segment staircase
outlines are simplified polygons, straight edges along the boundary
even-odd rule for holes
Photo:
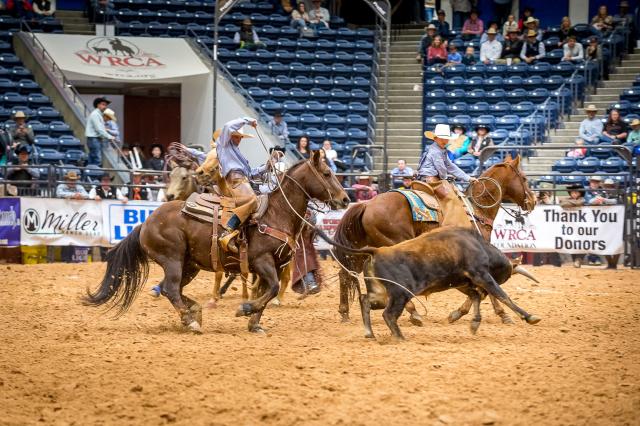
[[[609,80],[600,82],[595,94],[588,95],[584,105],[593,104],[599,109],[598,117],[604,116],[606,110],[609,105],[619,100],[619,96],[624,89],[631,87],[636,77],[640,72],[640,50],[636,49],[633,53],[628,55],[622,61],[609,76]],[[553,131],[545,146],[562,145],[573,145],[578,135],[580,123],[587,117],[583,110],[579,110],[577,115],[572,115],[570,119],[565,121],[563,128]],[[566,150],[562,149],[554,150],[539,150],[536,157],[530,157],[528,161],[524,163],[525,170],[529,173],[549,173],[555,161],[565,156]]]
[[[64,33],[67,34],[95,35],[95,28],[94,24],[90,23],[87,18],[83,16],[83,12],[79,11],[72,11],[58,10],[56,13],[56,17],[62,22]]]
[[[415,169],[421,156],[422,108],[423,97],[422,86],[422,65],[415,60],[417,43],[424,32],[423,26],[416,26],[405,29],[392,40],[390,49],[388,106],[388,143],[389,169],[395,167],[398,159],[405,159],[408,165]],[[383,120],[384,114],[384,86],[380,78],[379,96],[377,100],[376,135],[377,143],[382,144],[384,132]],[[376,160],[376,170],[381,172],[382,162],[381,154]],[[384,70],[384,58],[381,58],[381,70]]]

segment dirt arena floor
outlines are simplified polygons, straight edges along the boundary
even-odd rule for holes
[[[267,308],[262,323],[270,330],[265,337],[246,332],[246,319],[233,317],[240,300],[238,291],[231,291],[216,309],[204,311],[204,335],[193,335],[182,331],[176,314],[165,299],[152,299],[144,290],[129,313],[115,321],[78,301],[87,285],[97,284],[105,264],[0,265],[0,348],[0,424],[126,424],[343,425],[542,424],[640,424],[640,273],[633,271],[542,267],[530,268],[543,282],[538,286],[517,275],[504,286],[520,306],[544,319],[534,327],[521,322],[510,326],[501,325],[487,301],[483,303],[483,322],[477,335],[470,335],[468,316],[450,326],[445,316],[463,302],[464,296],[455,290],[430,297],[425,327],[410,326],[406,316],[399,322],[408,341],[394,343],[378,311],[373,315],[378,341],[364,340],[359,312],[353,312],[351,323],[341,324],[337,311],[338,291],[333,264],[327,264],[328,285],[321,294],[300,300],[288,292],[284,306]],[[185,292],[206,303],[212,274],[202,273]],[[152,268],[152,283],[160,278],[158,267]]]

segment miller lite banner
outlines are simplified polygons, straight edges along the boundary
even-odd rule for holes
[[[211,71],[198,57],[186,40],[179,38],[163,38],[71,35],[41,33],[36,36],[69,80],[121,80],[125,81],[162,80],[205,74]]]

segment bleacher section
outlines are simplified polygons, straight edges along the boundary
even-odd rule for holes
[[[304,135],[310,137],[312,148],[319,146],[325,138],[329,138],[345,164],[351,164],[351,147],[369,142],[369,108],[374,34],[371,30],[363,28],[352,30],[344,26],[344,20],[332,16],[331,29],[319,29],[317,39],[299,38],[299,32],[290,26],[290,17],[273,12],[271,3],[240,3],[222,19],[219,31],[219,59],[243,89],[252,106],[263,112],[267,120],[277,111],[281,111],[289,127],[290,138],[292,142]],[[136,1],[114,1],[114,12],[118,34],[125,36],[192,37],[209,46],[213,44],[213,1],[198,2]],[[250,17],[265,48],[254,51],[234,48],[233,36],[239,29],[237,24],[246,17]],[[358,168],[365,167],[364,158],[356,158],[353,165]]]

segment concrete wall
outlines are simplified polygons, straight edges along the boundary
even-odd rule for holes
[[[197,144],[209,149],[209,143],[213,131],[212,127],[213,107],[213,79],[211,74],[206,75],[195,76],[184,79],[181,85],[181,140],[184,145]]]

